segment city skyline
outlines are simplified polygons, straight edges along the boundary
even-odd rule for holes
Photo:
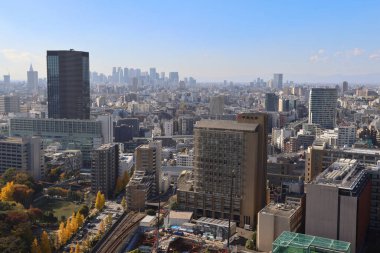
[[[109,74],[113,66],[132,67],[148,70],[152,67],[156,67],[158,72],[179,71],[181,79],[186,76],[192,76],[201,82],[230,80],[248,82],[260,76],[266,79],[272,78],[273,73],[284,73],[284,81],[333,83],[346,80],[351,83],[376,83],[380,78],[380,46],[380,36],[376,32],[380,25],[377,21],[380,3],[345,1],[345,5],[323,1],[290,1],[284,6],[275,1],[255,2],[243,1],[216,5],[212,2],[205,3],[200,1],[180,3],[169,1],[161,3],[147,2],[115,2],[108,5],[96,2],[91,5],[76,2],[62,3],[14,1],[0,3],[2,10],[9,10],[0,17],[0,27],[4,38],[0,48],[0,75],[11,73],[12,80],[26,80],[26,72],[31,63],[41,77],[46,77],[46,50],[71,49],[87,51],[91,53],[90,70]]]

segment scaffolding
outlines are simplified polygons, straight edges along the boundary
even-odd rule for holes
[[[302,234],[286,231],[285,231],[272,243],[272,252],[275,253],[324,253],[328,252],[335,253],[351,253],[351,244],[348,242],[341,241],[330,239],[314,236]]]

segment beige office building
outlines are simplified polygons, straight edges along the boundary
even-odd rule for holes
[[[135,170],[134,174],[126,187],[126,197],[128,209],[133,210],[140,210],[140,211],[145,209],[145,202],[150,198],[154,197],[158,195],[160,191],[159,187],[161,179],[161,152],[162,146],[161,141],[154,141],[147,144],[143,144],[136,148],[135,153],[136,160],[135,165]]]
[[[194,130],[194,179],[192,183],[179,185],[177,197],[180,208],[194,211],[197,217],[203,216],[221,219],[228,219],[231,212],[233,220],[242,227],[247,224],[254,228],[257,222],[257,213],[265,206],[266,198],[266,163],[267,159],[266,138],[267,115],[260,113],[239,114],[236,121],[218,120],[203,120],[196,123]],[[232,213],[230,210],[231,186],[232,188]]]
[[[280,236],[283,231],[301,232],[303,220],[303,210],[300,204],[294,203],[290,204],[276,203],[270,203],[258,213],[257,238],[257,246],[259,251],[268,252],[272,250],[272,244],[278,236]]]
[[[4,137],[0,139],[0,174],[4,173],[7,169],[12,168],[28,172],[32,176],[37,180],[41,179],[44,175],[45,167],[43,146],[40,137]]]

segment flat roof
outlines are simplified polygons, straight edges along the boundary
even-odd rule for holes
[[[365,173],[364,166],[359,166],[360,164],[354,159],[347,159],[341,158],[332,164],[325,170],[319,175],[316,178],[312,183],[313,184],[328,185],[352,190],[360,180],[363,174]]]
[[[228,220],[213,219],[213,218],[202,217],[197,220],[196,221],[197,225],[198,223],[212,225],[217,226],[224,227],[228,228]],[[235,222],[231,221],[231,227],[236,224]]]
[[[170,219],[183,219],[190,220],[192,218],[193,214],[193,212],[183,211],[177,211],[171,210],[169,214]]]
[[[237,121],[227,120],[200,120],[202,121],[197,121],[195,125],[195,128],[203,128],[218,129],[227,130],[246,131],[256,131],[256,130],[259,125],[260,124],[254,123],[238,123]]]
[[[300,205],[292,204],[274,203],[270,203],[262,209],[259,213],[260,214],[269,214],[273,215],[278,216],[289,218],[300,208]]]

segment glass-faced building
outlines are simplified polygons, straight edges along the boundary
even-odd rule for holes
[[[47,51],[47,81],[48,103],[48,114],[49,118],[62,119],[90,119],[90,95],[89,72],[89,53],[85,52],[70,50],[61,50],[59,51]]]

